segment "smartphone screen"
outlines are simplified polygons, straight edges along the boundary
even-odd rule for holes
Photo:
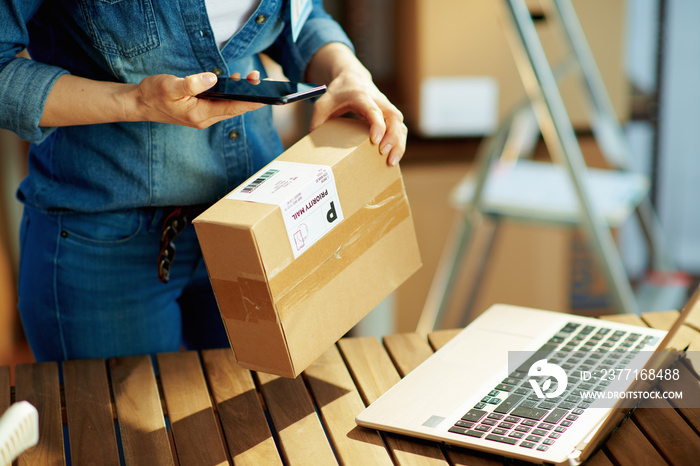
[[[199,98],[234,100],[255,102],[278,105],[299,101],[321,95],[327,90],[325,85],[284,81],[264,80],[251,81],[243,79],[224,78],[220,77],[214,87],[198,95]]]

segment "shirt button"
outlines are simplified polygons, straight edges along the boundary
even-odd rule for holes
[[[217,76],[221,76],[223,74],[223,70],[220,68],[217,67],[212,70],[212,72]]]
[[[256,17],[256,23],[260,24],[264,24],[267,20],[267,18],[266,16],[261,14]]]
[[[230,140],[234,140],[238,139],[239,135],[239,132],[235,130],[233,130],[229,132],[228,136]]]

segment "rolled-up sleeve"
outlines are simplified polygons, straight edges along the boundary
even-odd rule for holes
[[[0,127],[15,132],[21,139],[34,143],[40,142],[54,129],[49,127],[40,127],[39,124],[48,95],[58,77],[68,72],[60,68],[43,64],[24,58],[15,58],[7,63],[0,71]]]
[[[53,128],[40,128],[39,126],[45,103],[50,90],[60,75],[67,73],[66,70],[17,56],[28,44],[27,23],[41,4],[41,0],[7,0],[0,3],[0,127],[13,131],[21,138],[30,142],[40,142]]]
[[[284,12],[287,19],[284,30],[275,43],[269,53],[283,68],[286,76],[293,81],[303,81],[306,69],[313,56],[320,48],[329,43],[334,42],[343,43],[354,51],[353,45],[341,27],[324,9],[321,0],[314,0],[312,10],[296,41],[292,39],[291,19],[290,21],[291,11]]]

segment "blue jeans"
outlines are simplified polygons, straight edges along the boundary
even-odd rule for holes
[[[19,285],[19,308],[26,335],[37,361],[98,358],[177,351],[183,346],[188,349],[198,349],[228,346],[228,341],[211,288],[194,229],[191,224],[175,239],[176,251],[169,282],[163,285],[157,278],[157,263],[164,213],[164,209],[91,214],[46,214],[25,206],[21,229],[21,255]]]

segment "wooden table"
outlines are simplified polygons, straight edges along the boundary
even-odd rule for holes
[[[465,465],[504,464],[504,459],[458,448],[450,448],[355,426],[355,415],[457,333],[457,329],[434,332],[426,339],[414,333],[385,336],[383,343],[374,337],[343,338],[301,376],[293,380],[244,370],[237,366],[229,349],[160,354],[153,360],[147,356],[63,362],[61,384],[58,363],[18,364],[15,369],[15,387],[10,387],[9,366],[0,367],[0,413],[14,400],[29,400],[40,412],[40,444],[19,457],[19,465],[85,464],[90,465],[130,464],[157,465],[163,464],[202,465],[230,463],[255,466],[273,464],[306,465],[344,464],[375,465]],[[671,409],[655,409],[667,401],[651,403],[636,410],[593,457],[590,465],[697,464],[700,457],[700,409],[687,408],[684,400]],[[667,329],[677,313],[653,313],[642,316],[612,316],[608,319]],[[699,328],[684,327],[679,338],[700,346]],[[694,377],[688,389],[699,389]]]

